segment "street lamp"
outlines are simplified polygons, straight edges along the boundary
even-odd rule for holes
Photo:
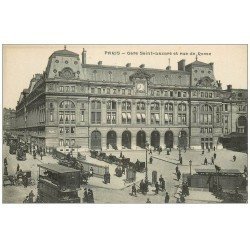
[[[149,145],[149,144],[146,140],[145,144],[146,156],[146,163],[145,168],[146,172],[145,173],[145,182],[148,182],[148,173],[147,160],[148,162],[147,157],[147,153]]]

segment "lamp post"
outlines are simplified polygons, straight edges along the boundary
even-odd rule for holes
[[[145,182],[148,182],[148,169],[147,164],[148,160],[147,157],[147,153],[149,145],[149,144],[146,140],[145,144],[146,156],[146,160],[145,171],[146,169],[145,176]]]
[[[191,175],[191,170],[192,164],[192,160],[189,160],[190,172],[190,177]]]

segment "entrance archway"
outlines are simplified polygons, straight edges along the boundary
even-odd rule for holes
[[[124,131],[122,134],[122,146],[126,148],[131,149],[131,132],[129,131]]]
[[[151,134],[151,146],[155,148],[159,147],[160,145],[160,133],[157,131],[153,131]]]
[[[181,148],[187,148],[187,135],[186,131],[182,131],[184,130],[180,131],[178,139],[178,146]]]
[[[116,149],[117,147],[117,139],[116,132],[114,131],[109,131],[107,134],[107,148],[111,148]]]
[[[91,134],[91,149],[93,150],[97,150],[101,149],[101,133],[98,131],[93,131]]]
[[[165,134],[165,142],[166,148],[173,148],[173,132],[171,131],[167,131]]]
[[[140,130],[137,134],[136,141],[136,145],[142,148],[145,148],[146,138],[146,134],[145,132],[141,130],[141,132]]]

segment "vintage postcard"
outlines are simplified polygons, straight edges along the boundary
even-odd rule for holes
[[[247,203],[248,191],[248,166],[247,161],[248,139],[247,105],[248,101],[247,82],[247,45],[9,45],[5,44],[3,48],[3,128],[2,203],[9,203],[121,203],[130,204],[197,203],[201,204],[216,203]]]

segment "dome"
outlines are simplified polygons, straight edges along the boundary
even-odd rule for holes
[[[79,55],[77,53],[70,51],[66,49],[62,50],[59,50],[54,52],[50,57],[60,56],[67,57],[79,57]]]

